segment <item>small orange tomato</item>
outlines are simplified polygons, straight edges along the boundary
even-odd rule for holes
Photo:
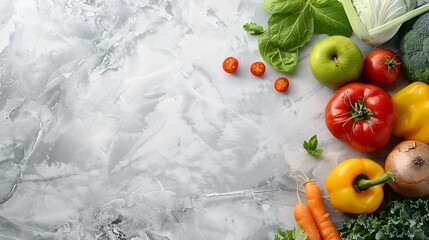
[[[256,76],[262,76],[264,73],[266,69],[266,67],[264,63],[260,62],[255,62],[251,64],[250,69],[251,73]]]
[[[287,91],[287,90],[289,87],[289,80],[285,77],[280,77],[276,79],[274,83],[274,88],[279,92],[283,92]]]
[[[222,66],[224,71],[228,73],[234,73],[238,68],[239,64],[238,60],[234,57],[228,57],[223,61],[223,65]]]

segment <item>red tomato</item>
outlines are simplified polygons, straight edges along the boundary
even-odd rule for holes
[[[400,58],[392,51],[388,49],[377,49],[370,52],[367,56],[364,61],[363,73],[365,78],[371,83],[382,87],[390,84],[397,80],[401,76],[402,67]]]
[[[289,85],[289,80],[287,78],[283,77],[280,77],[276,79],[274,83],[274,88],[279,92],[284,92],[288,89]]]
[[[343,141],[356,150],[363,152],[373,152],[385,146],[391,138],[393,126],[396,116],[396,110],[389,94],[376,85],[360,83],[350,83],[339,89],[327,104],[325,111],[325,118],[326,124],[331,133],[337,138]]]
[[[225,72],[230,73],[235,73],[238,68],[239,64],[238,60],[234,57],[228,57],[223,61],[223,65],[222,66]]]
[[[264,63],[260,62],[255,62],[251,64],[250,69],[251,73],[256,76],[262,76],[264,73],[266,69],[266,67]]]

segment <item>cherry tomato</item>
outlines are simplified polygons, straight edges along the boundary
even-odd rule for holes
[[[364,65],[363,72],[365,78],[371,83],[382,87],[390,84],[397,80],[401,76],[402,67],[400,58],[392,51],[388,49],[377,49],[370,52],[366,57],[364,61]]]
[[[283,77],[280,77],[276,79],[274,83],[274,88],[279,92],[283,92],[287,91],[287,90],[289,86],[289,80],[287,78]]]
[[[250,69],[251,73],[256,76],[262,76],[264,73],[266,69],[266,67],[264,63],[260,62],[255,62],[251,64]]]
[[[392,133],[396,116],[396,109],[390,95],[381,88],[373,84],[357,83],[350,83],[339,89],[327,104],[325,111],[325,119],[327,127],[333,135],[355,149],[362,152],[373,152],[385,146],[390,140]]]
[[[235,73],[238,68],[239,64],[238,60],[234,57],[228,57],[223,61],[223,65],[222,66],[225,72],[230,73]]]

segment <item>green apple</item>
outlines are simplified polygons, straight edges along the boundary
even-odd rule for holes
[[[316,43],[313,47],[310,54],[310,67],[315,78],[325,85],[331,88],[336,89],[348,83],[353,82],[358,80],[362,72],[364,60],[361,50],[353,40],[347,37],[341,36],[329,36]]]

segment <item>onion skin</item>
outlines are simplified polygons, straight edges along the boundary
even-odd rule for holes
[[[418,141],[408,140],[397,144],[386,158],[385,167],[385,172],[392,172],[395,180],[389,184],[394,191],[400,195],[410,198],[420,198],[429,195],[429,145]]]

